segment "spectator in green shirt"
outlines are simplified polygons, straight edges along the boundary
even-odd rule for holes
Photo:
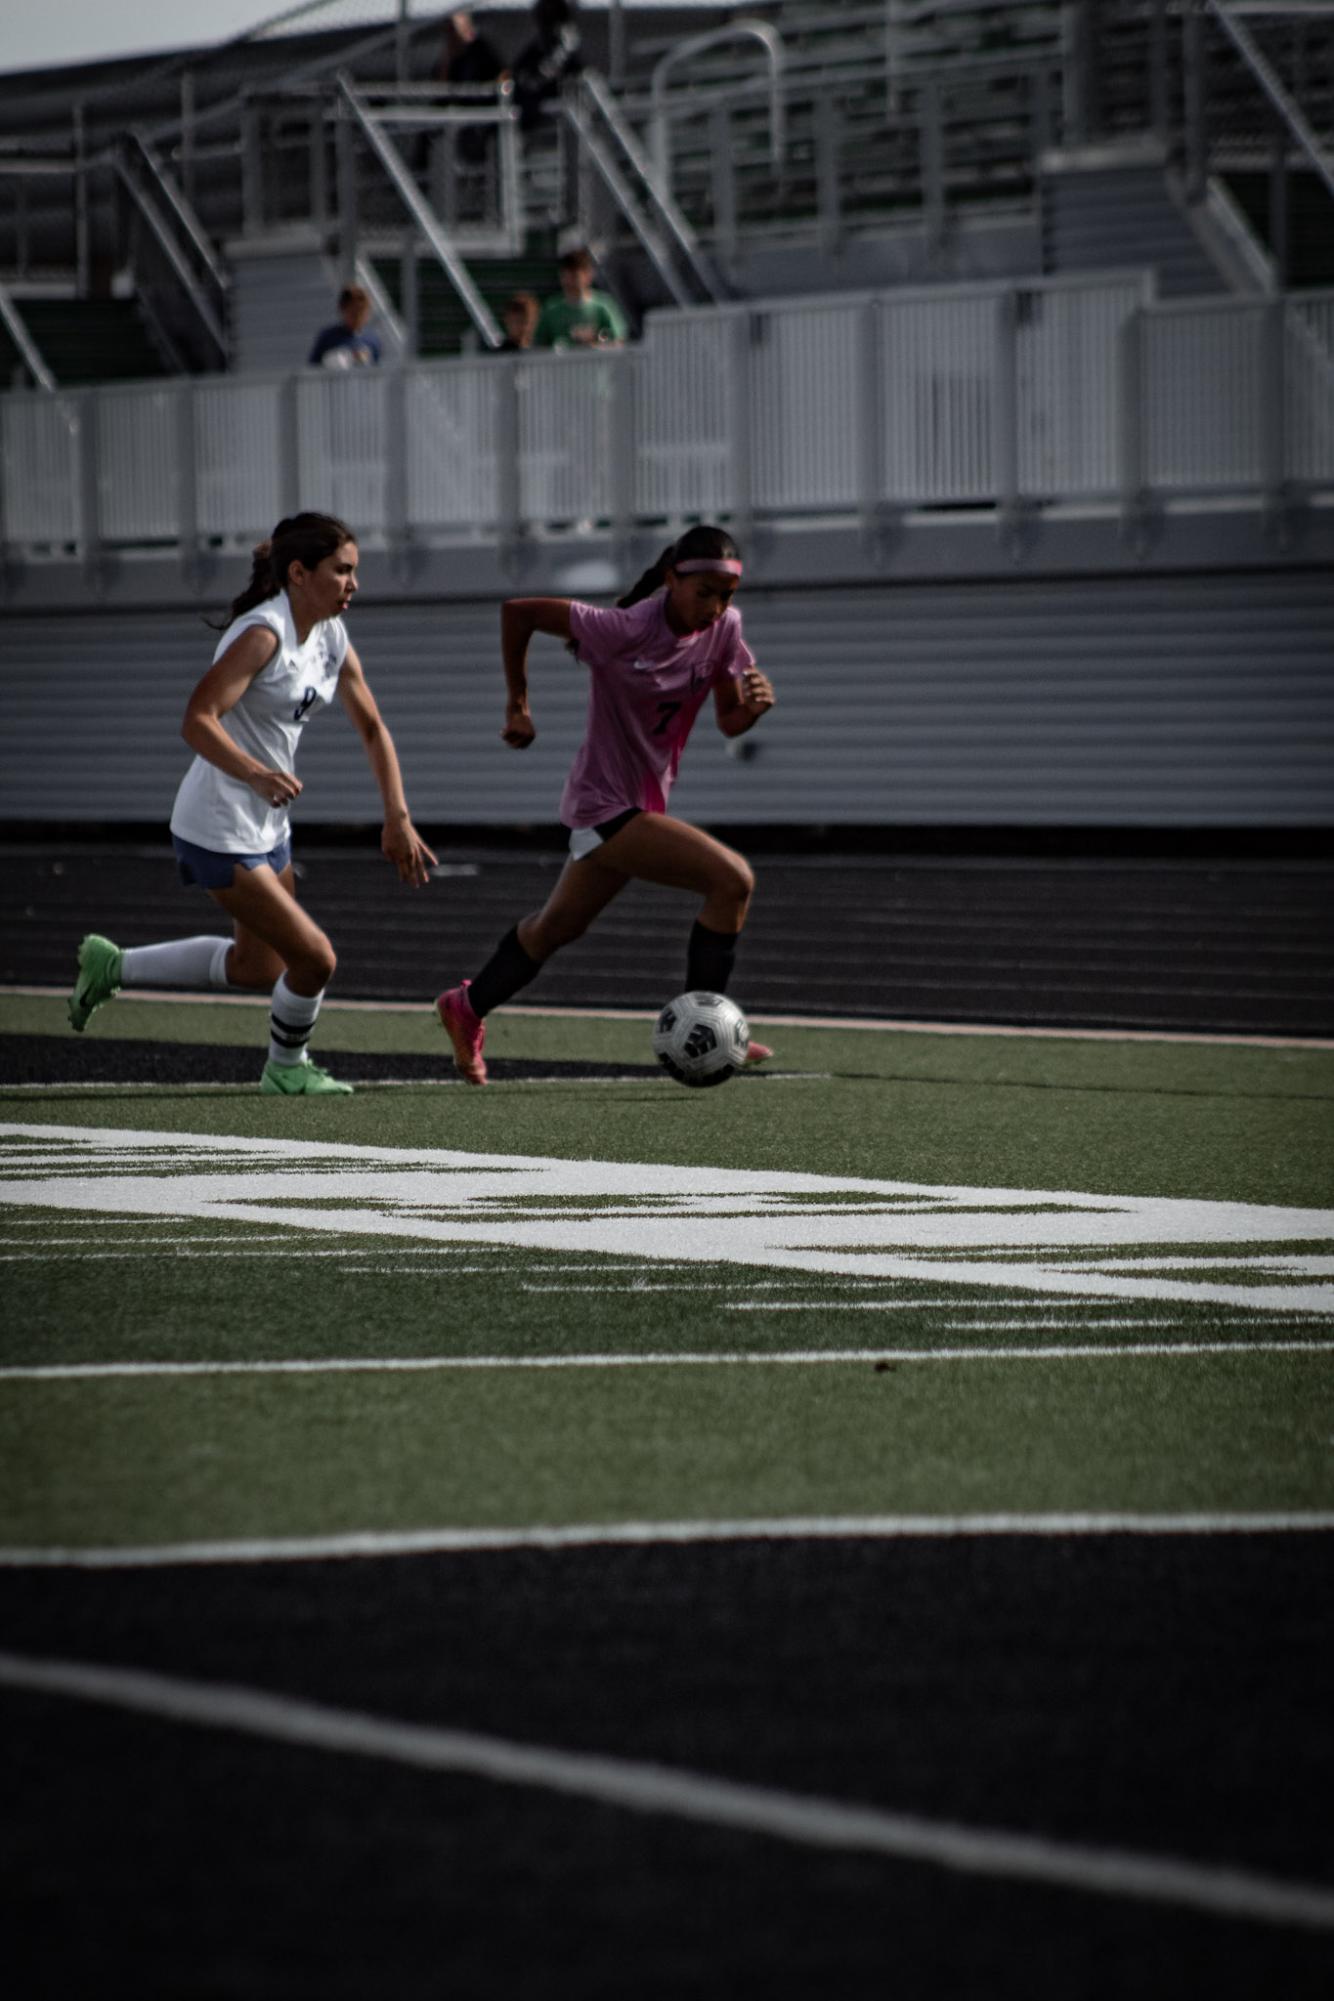
[[[593,290],[594,260],[587,249],[572,249],[559,259],[561,293],[545,302],[537,327],[536,344],[540,347],[563,348],[620,345],[628,338],[628,327],[618,305],[609,295]]]

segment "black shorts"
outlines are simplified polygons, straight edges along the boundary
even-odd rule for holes
[[[610,839],[643,810],[637,807],[630,807],[603,822],[588,827],[569,829],[569,852],[574,859],[582,859],[595,852],[597,848]]]

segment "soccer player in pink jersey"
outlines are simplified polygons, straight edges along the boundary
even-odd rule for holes
[[[746,733],[774,703],[774,692],[743,638],[740,616],[732,603],[743,571],[733,538],[719,527],[699,525],[685,532],[611,609],[558,598],[512,599],[502,606],[502,655],[508,695],[502,740],[516,750],[528,747],[537,735],[528,703],[527,651],[535,631],[562,638],[590,672],[588,727],[563,791],[560,814],[568,829],[570,858],[545,906],[513,926],[476,977],[440,994],[436,1006],[465,1082],[485,1084],[484,1017],[530,982],[550,955],[580,936],[632,878],[697,891],[703,900],[688,946],[685,989],[726,992],[755,881],[744,857],[665,810],[682,752],[699,711],[712,693],[719,729],[730,738]],[[761,1061],[772,1052],[752,1041],[748,1060]]]

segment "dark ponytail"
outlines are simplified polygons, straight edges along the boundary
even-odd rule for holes
[[[313,512],[303,512],[278,522],[271,537],[257,544],[253,552],[251,578],[243,591],[233,600],[225,620],[216,628],[221,630],[247,612],[285,589],[291,564],[298,561],[311,570],[347,542],[356,542],[352,529],[335,517]]]
[[[681,561],[716,559],[740,562],[740,552],[732,537],[724,530],[716,526],[701,524],[689,529],[663,551],[657,560],[617,602],[618,608],[628,608],[662,588],[668,571]]]

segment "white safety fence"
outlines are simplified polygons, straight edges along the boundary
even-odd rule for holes
[[[1334,291],[1263,300],[1153,302],[1143,274],[805,299],[651,315],[643,342],[615,352],[469,358],[366,373],[194,379],[0,398],[4,543],[15,552],[92,555],[100,548],[196,547],[252,539],[297,506],[328,509],[351,521],[367,543],[495,538],[524,530],[702,518],[865,516],[924,508],[1046,505],[1334,488]]]

